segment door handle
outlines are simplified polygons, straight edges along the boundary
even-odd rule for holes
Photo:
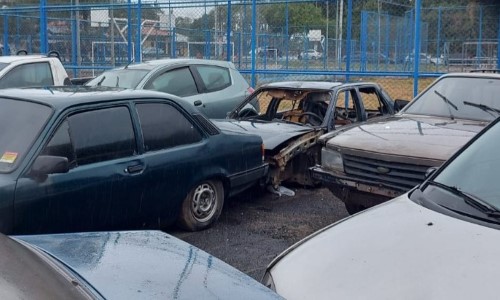
[[[129,166],[125,169],[125,173],[133,174],[135,173],[139,173],[143,171],[144,170],[144,166],[142,165],[132,165],[134,166]]]

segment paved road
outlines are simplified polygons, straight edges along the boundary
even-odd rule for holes
[[[293,197],[283,196],[279,197],[270,193],[260,194],[256,191],[251,191],[227,201],[218,222],[210,229],[199,232],[185,232],[178,230],[168,231],[173,235],[200,248],[235,267],[254,278],[260,280],[268,263],[281,252],[307,235],[336,221],[348,215],[341,201],[336,198],[325,188],[313,189],[292,188],[297,194]]]

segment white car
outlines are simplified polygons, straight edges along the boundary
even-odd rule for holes
[[[319,59],[322,57],[322,53],[317,51],[318,50],[313,49],[309,49],[300,53],[299,58],[300,59],[311,59],[316,60],[314,59]]]
[[[500,272],[500,186],[497,181],[500,176],[500,121],[496,120],[436,171],[430,173],[426,181],[406,194],[368,210],[342,220],[306,238],[285,251],[270,264],[262,282],[287,299],[498,299],[498,280]],[[498,108],[485,105],[474,105],[479,109],[498,115]]]

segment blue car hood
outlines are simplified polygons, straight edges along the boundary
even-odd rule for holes
[[[81,276],[107,299],[280,299],[278,295],[248,276],[198,248],[160,231],[130,231],[126,232],[106,232],[19,236],[15,237],[38,247],[47,252],[68,266]]]
[[[222,119],[218,120],[211,120],[214,124],[222,130],[242,133],[249,133],[261,136],[266,150],[271,150],[283,143],[293,138],[315,130],[313,127],[303,125],[281,122],[246,121],[240,121],[232,119]]]

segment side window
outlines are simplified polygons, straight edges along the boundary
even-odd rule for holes
[[[0,83],[0,88],[11,88],[22,87],[39,86],[52,85],[54,84],[51,70],[50,65],[47,61],[42,63],[33,63],[21,65],[16,67],[11,70],[1,78]]]
[[[384,112],[385,109],[381,100],[380,99],[376,89],[373,87],[363,87],[359,89],[359,92],[365,111],[368,115],[368,117],[379,115]]]
[[[349,123],[357,120],[357,114],[355,102],[355,97],[356,91],[352,89],[346,90],[339,91],[337,95],[336,101],[335,116],[334,114],[335,119],[335,123],[338,124]]]
[[[72,115],[68,118],[71,138],[75,151],[77,164],[81,165],[131,156],[136,152],[136,145],[132,122],[129,111],[126,107],[113,107],[79,113]]]
[[[75,157],[74,150],[70,138],[68,121],[66,119],[59,127],[55,132],[43,150],[42,149],[41,155],[60,156],[68,158],[70,165],[74,165],[75,161]]]
[[[180,97],[191,96],[197,94],[198,92],[195,81],[188,67],[183,67],[185,68],[181,68],[170,70],[160,75],[147,84],[145,88],[147,89],[159,91],[172,94]]]
[[[198,129],[176,108],[168,104],[162,103],[147,103],[145,104],[137,104],[137,110],[139,117],[144,139],[144,144],[146,151],[152,151],[169,148],[181,145],[199,142],[203,138]]]
[[[221,90],[231,85],[231,79],[229,71],[227,68],[220,67],[214,66],[196,66],[197,69],[208,92],[212,92],[216,91]]]

